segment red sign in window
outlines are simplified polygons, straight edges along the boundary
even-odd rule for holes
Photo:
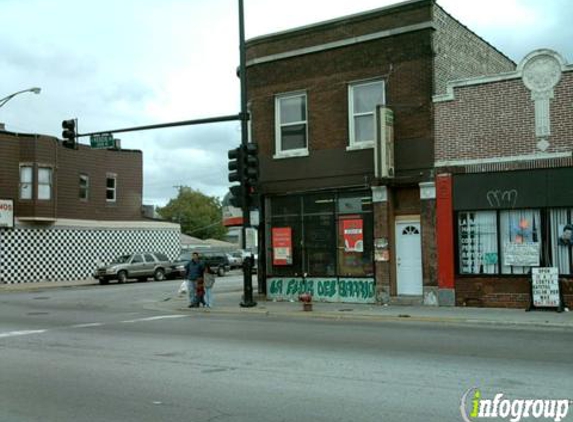
[[[284,227],[282,228],[272,228],[272,237],[273,259],[273,265],[280,266],[292,265],[292,229],[289,227]]]
[[[344,248],[345,252],[364,252],[363,231],[363,219],[345,219],[341,221],[341,227],[342,231],[344,240]]]

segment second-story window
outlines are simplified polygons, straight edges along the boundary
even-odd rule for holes
[[[109,202],[116,202],[116,197],[117,179],[117,175],[113,174],[107,174],[106,181],[106,201]]]
[[[308,155],[308,150],[307,105],[307,97],[305,93],[297,93],[277,96],[275,104],[276,144],[276,157],[284,157]]]
[[[385,105],[385,98],[384,81],[379,80],[356,83],[349,85],[349,91],[348,95],[349,101],[349,149],[357,149],[373,147],[375,139],[374,119],[376,105]]]
[[[85,201],[87,201],[89,197],[89,176],[84,174],[80,174],[79,179],[79,196],[80,200]]]
[[[20,166],[20,199],[32,199],[33,191],[33,166]]]
[[[53,173],[53,169],[46,167],[38,167],[38,200],[52,200]]]

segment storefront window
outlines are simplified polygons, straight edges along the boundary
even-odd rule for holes
[[[461,212],[458,216],[459,269],[461,274],[494,274],[498,272],[498,263],[499,259],[497,245],[497,220],[495,211],[487,211],[483,212]]]
[[[300,216],[278,216],[272,218],[271,235],[267,256],[269,260],[268,264],[272,275],[277,276],[293,276],[302,274],[302,249],[301,245],[302,235],[302,226]]]
[[[334,223],[334,214],[328,215],[313,215],[304,217],[304,242],[305,262],[308,276],[332,276],[336,275],[336,256],[335,252],[336,248],[336,229]]]
[[[573,234],[573,221],[572,216],[573,210],[567,209],[552,209],[550,212],[550,247],[552,259],[552,266],[559,268],[559,274],[571,275],[572,271],[572,256]]]
[[[540,210],[517,210],[515,211],[500,211],[500,236],[502,252],[501,256],[502,274],[529,274],[531,267],[538,267],[541,261],[540,222]]]
[[[474,211],[458,213],[458,250],[459,274],[529,274],[532,267],[549,265],[548,258],[543,259],[543,251],[548,247],[542,244],[548,240],[542,238],[542,210],[513,210],[509,211]],[[569,268],[568,253],[556,249],[563,268]],[[558,216],[563,222],[567,220],[567,216],[556,211],[551,213],[551,220]],[[559,228],[554,228],[556,237]],[[560,228],[564,228],[566,223],[562,223]]]
[[[367,194],[354,193],[350,195],[341,195],[338,200],[338,273],[342,276],[355,276],[359,277],[372,276],[374,272],[373,263],[373,229],[372,204],[371,197]]]
[[[347,195],[341,195],[338,200],[338,214],[349,214],[367,212],[372,212],[372,201],[371,197],[366,192],[362,195]]]
[[[369,277],[373,276],[373,222],[371,197],[368,192],[357,192],[350,194],[338,195],[332,192],[272,198],[267,256],[268,260],[269,276],[292,276],[323,277],[344,276]],[[287,259],[284,254],[288,245],[292,248],[292,259]]]

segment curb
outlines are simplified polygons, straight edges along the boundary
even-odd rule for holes
[[[326,320],[333,320],[385,322],[402,322],[446,324],[476,326],[484,326],[506,328],[540,328],[573,329],[573,321],[563,323],[559,322],[513,321],[508,321],[488,319],[482,319],[448,316],[401,315],[385,315],[373,314],[341,312],[291,310],[277,311],[265,307],[241,308],[237,304],[237,308],[223,307],[216,307],[208,310],[200,309],[190,309],[185,306],[165,306],[166,303],[173,303],[170,297],[154,304],[153,309],[158,310],[169,310],[180,313],[203,315],[207,314],[216,315],[230,315],[243,316],[248,315],[274,317],[321,319]]]

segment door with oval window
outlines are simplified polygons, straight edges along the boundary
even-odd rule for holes
[[[401,221],[396,223],[396,258],[397,292],[398,295],[417,295],[421,296],[423,293],[423,284],[421,250],[421,235],[419,222],[409,222]]]

